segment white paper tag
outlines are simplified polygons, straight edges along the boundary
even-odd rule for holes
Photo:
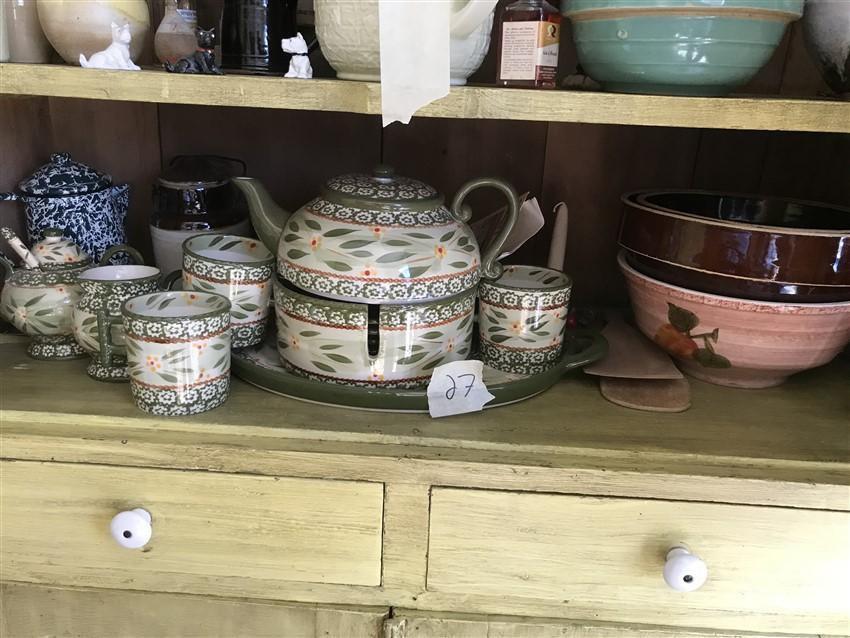
[[[430,415],[435,418],[472,412],[482,411],[484,405],[495,398],[488,390],[483,381],[483,363],[479,360],[467,360],[454,362],[442,365],[434,369],[427,391]]]

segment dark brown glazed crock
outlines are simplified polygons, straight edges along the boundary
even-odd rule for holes
[[[680,286],[712,293],[754,299],[820,302],[850,300],[850,209],[802,201],[697,191],[645,191],[623,195],[624,210],[619,244],[632,253],[631,262],[647,274]]]

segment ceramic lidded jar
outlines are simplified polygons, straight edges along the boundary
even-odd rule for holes
[[[803,23],[806,43],[813,59],[821,72],[825,82],[843,99],[850,99],[850,3],[845,0],[807,0]]]
[[[61,229],[48,229],[42,242],[33,247],[32,251],[39,263],[39,268],[19,269],[13,272],[3,288],[0,298],[0,314],[22,332],[32,337],[27,353],[35,359],[56,360],[82,357],[86,354],[73,337],[72,310],[80,297],[79,276],[91,263],[90,257],[75,244],[62,236]]]
[[[86,165],[72,160],[68,153],[51,154],[50,161],[18,184],[18,192],[0,193],[0,201],[18,200],[24,203],[26,211],[26,223],[29,242],[33,243],[39,239],[46,228],[59,228],[95,260],[99,260],[107,249],[113,245],[126,243],[124,224],[129,202],[129,185],[113,185],[111,176],[101,173]]]
[[[490,186],[502,190],[516,210],[516,195],[512,187],[501,181],[487,178],[467,183],[458,194],[451,208],[445,207],[443,196],[432,187],[414,179],[396,176],[390,167],[378,166],[372,174],[354,174],[339,176],[328,181],[319,196],[294,213],[285,223],[278,247],[278,271],[281,277],[302,290],[330,299],[378,304],[393,304],[444,299],[475,287],[481,275],[496,277],[501,273],[496,259],[504,239],[513,224],[514,215],[498,241],[482,257],[474,235],[467,225],[471,212],[463,204],[466,195],[476,188]]]
[[[355,2],[341,2],[337,0],[314,0],[316,32],[324,55],[340,79],[381,82],[380,55],[379,0],[359,0]],[[450,79],[452,85],[465,85],[468,79],[482,64],[489,49],[497,0],[451,0],[450,61]]]

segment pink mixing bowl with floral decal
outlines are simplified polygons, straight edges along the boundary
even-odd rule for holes
[[[617,259],[626,279],[636,322],[641,331],[675,358],[685,372],[699,379],[720,385],[745,388],[765,388],[781,384],[792,374],[829,363],[850,341],[850,302],[813,304],[794,304],[754,301],[701,293],[664,283],[642,274],[629,265],[622,252]]]

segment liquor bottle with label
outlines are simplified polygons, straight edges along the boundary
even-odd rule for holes
[[[561,17],[560,10],[545,0],[517,0],[505,6],[501,18],[498,58],[499,64],[497,83],[501,86],[532,88],[555,88],[558,63]]]
[[[296,17],[298,0],[224,0],[222,19],[222,68],[237,69],[255,73],[274,74],[285,74],[289,67],[290,55],[282,52],[281,39],[294,36],[297,31]]]

